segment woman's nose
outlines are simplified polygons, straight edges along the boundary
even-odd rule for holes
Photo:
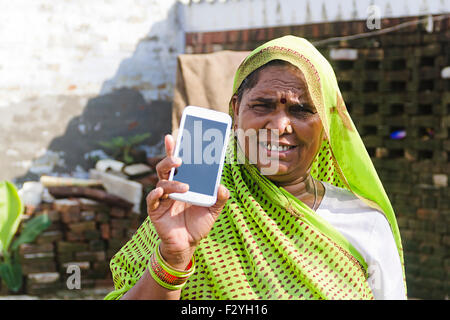
[[[273,131],[274,130],[278,130],[277,135],[281,135],[285,133],[292,133],[292,129],[291,122],[289,117],[284,111],[280,111],[273,115],[270,120],[266,127],[268,129]]]

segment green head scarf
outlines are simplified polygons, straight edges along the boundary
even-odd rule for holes
[[[231,138],[221,181],[230,190],[230,198],[208,236],[202,240],[195,252],[196,270],[180,293],[182,299],[374,299],[367,281],[367,265],[361,255],[339,232],[302,202],[260,174],[256,167],[238,160],[238,148],[235,139]],[[273,60],[284,60],[299,68],[304,74],[312,100],[319,114],[327,137],[324,141],[311,169],[311,173],[314,178],[349,190],[370,206],[384,213],[390,224],[402,263],[403,257],[400,236],[393,209],[357,131],[346,109],[333,71],[329,63],[307,40],[291,36],[286,36],[268,42],[254,50],[240,65],[235,75],[233,93],[235,94],[243,80],[256,69]],[[107,295],[106,299],[118,299],[137,282],[146,268],[151,254],[158,242],[158,237],[148,217],[131,239],[112,259],[110,264],[116,290]]]

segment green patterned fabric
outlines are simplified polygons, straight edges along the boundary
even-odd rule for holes
[[[367,281],[367,265],[359,253],[339,232],[302,202],[260,174],[255,166],[237,160],[242,155],[235,139],[231,137],[221,182],[230,190],[230,198],[208,236],[202,240],[195,252],[196,270],[182,290],[180,299],[374,299]],[[366,203],[384,213],[390,224],[403,265],[403,257],[400,235],[392,207],[357,131],[346,110],[332,68],[323,56],[306,40],[291,36],[286,36],[269,42],[254,50],[238,69],[234,83],[234,94],[242,81],[253,71],[274,59],[285,60],[300,68],[305,76],[309,91],[323,124],[327,136],[314,162],[311,172],[314,178],[350,190]],[[107,295],[105,299],[118,299],[137,282],[145,270],[158,238],[148,217],[131,239],[111,260],[111,268],[116,290]]]

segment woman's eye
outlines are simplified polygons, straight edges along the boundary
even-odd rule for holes
[[[272,108],[271,106],[264,104],[258,104],[250,106],[250,110],[251,109],[255,111],[259,111],[263,112],[271,110]]]
[[[304,104],[301,104],[293,106],[290,109],[291,112],[295,114],[302,114],[307,113],[312,114],[316,113],[309,107],[309,105]]]

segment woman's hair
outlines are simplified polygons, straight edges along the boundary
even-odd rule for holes
[[[292,65],[288,62],[283,60],[277,59],[274,60],[272,60],[258,68],[248,75],[242,82],[236,92],[237,97],[237,101],[239,104],[242,98],[242,97],[245,90],[249,90],[253,88],[255,86],[259,79],[259,73],[267,67],[272,66],[283,66]]]

